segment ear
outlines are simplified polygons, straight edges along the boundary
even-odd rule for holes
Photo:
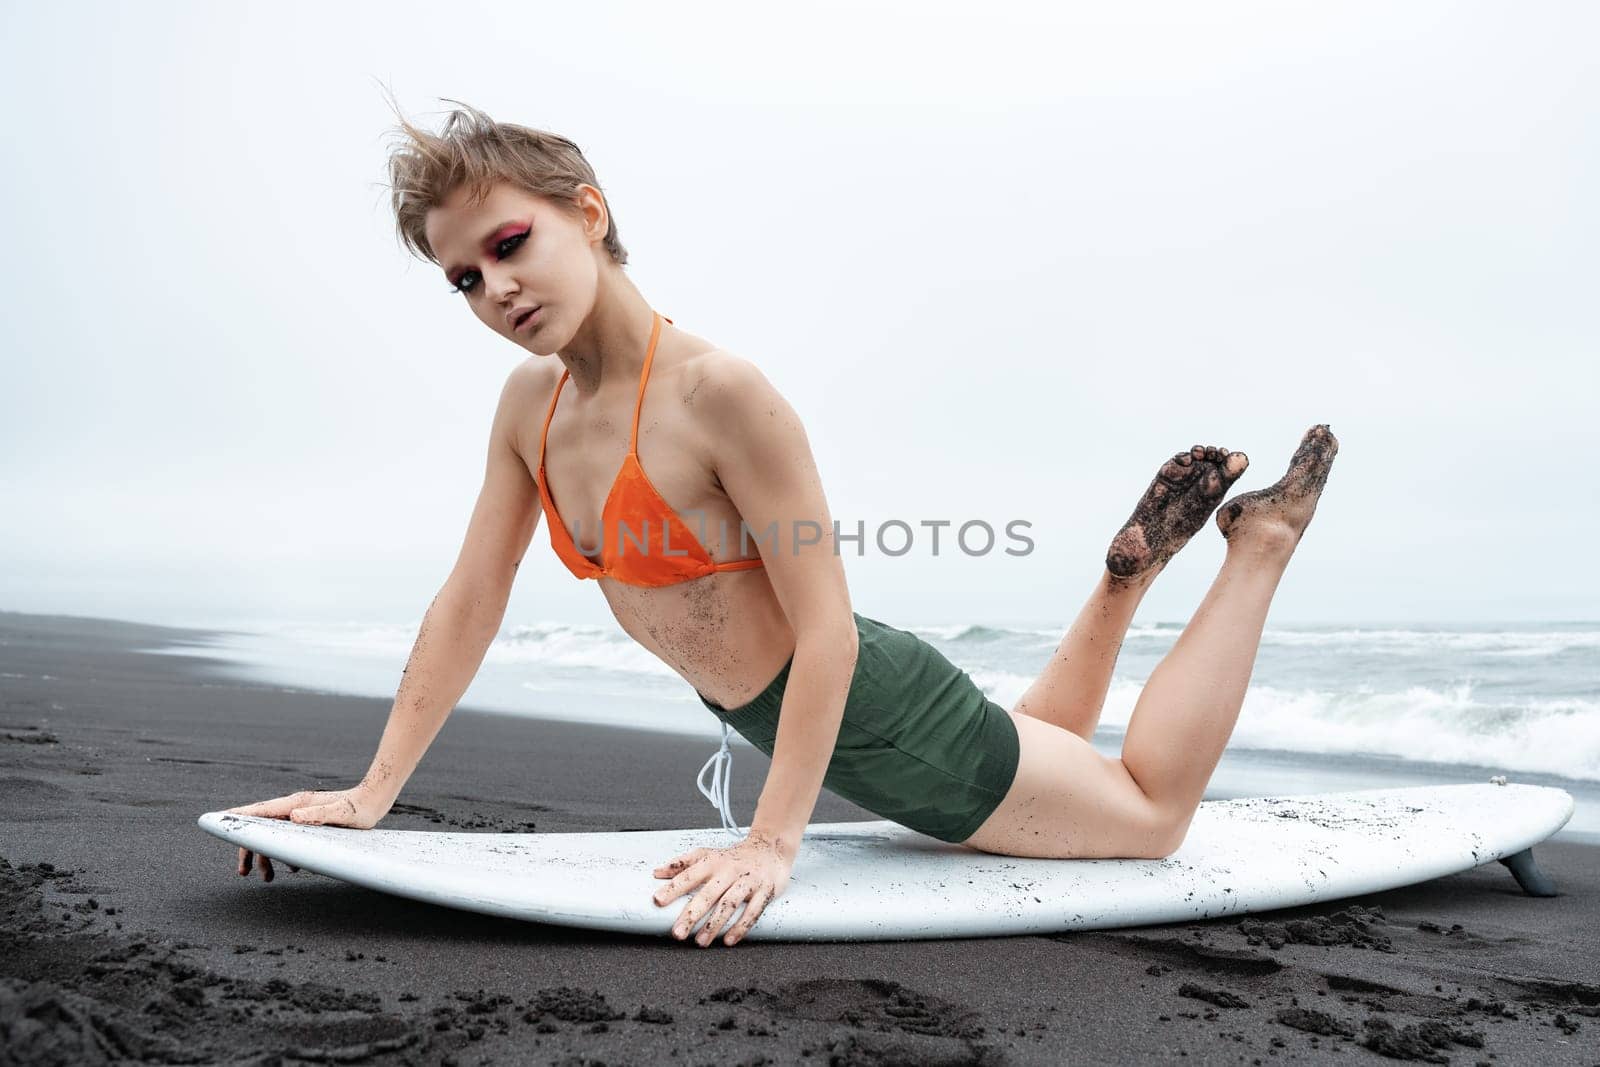
[[[574,198],[578,210],[582,219],[586,238],[592,242],[603,241],[609,229],[609,211],[603,195],[595,186],[585,183],[581,183]]]

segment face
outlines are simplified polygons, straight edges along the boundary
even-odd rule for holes
[[[453,290],[489,328],[521,347],[543,356],[564,348],[586,319],[597,295],[601,257],[609,258],[602,243],[608,225],[603,199],[593,187],[581,186],[576,215],[548,199],[504,183],[496,183],[480,202],[467,187],[458,188],[426,216],[424,232]],[[534,307],[540,309],[531,316],[521,317]]]

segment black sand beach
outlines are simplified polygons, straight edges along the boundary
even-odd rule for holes
[[[1600,1064],[1600,849],[1556,840],[1535,850],[1562,896],[1526,897],[1501,865],[1316,908],[1137,930],[963,941],[805,945],[750,942],[732,948],[590,933],[466,914],[405,901],[281,867],[273,884],[235,874],[235,851],[195,827],[198,814],[301,789],[352,785],[368,764],[389,705],[232,681],[209,660],[140,651],[196,639],[197,633],[102,620],[0,614],[0,1063],[928,1064],[1382,1062]],[[708,754],[703,742],[654,733],[537,722],[458,709],[383,827],[525,831],[660,829],[714,824],[690,779]],[[752,811],[766,764],[757,752],[741,753],[735,810]],[[813,821],[872,817],[824,793]]]

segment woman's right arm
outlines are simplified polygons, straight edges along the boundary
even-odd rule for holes
[[[469,685],[501,625],[517,569],[536,530],[541,512],[537,488],[523,457],[516,430],[542,397],[547,404],[555,376],[531,361],[518,366],[507,379],[491,431],[485,477],[456,565],[425,615],[372,764],[360,783],[347,790],[299,793],[229,810],[239,814],[288,819],[302,823],[370,828],[387,813],[444,722]],[[239,849],[239,874],[250,873],[253,853]],[[260,856],[263,880],[273,878],[270,859]]]
[[[474,678],[502,622],[510,587],[476,583],[451,575],[426,612],[371,766],[356,788],[369,794],[386,814],[449,715]],[[314,808],[298,821],[318,822]]]

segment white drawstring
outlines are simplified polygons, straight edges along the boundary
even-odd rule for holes
[[[700,791],[719,811],[723,828],[737,838],[743,839],[747,832],[740,831],[732,815],[729,800],[729,788],[731,780],[731,750],[729,745],[730,729],[728,723],[723,722],[723,733],[720,749],[710,757],[697,776],[697,785]],[[707,771],[712,771],[712,781],[709,789],[704,781]]]

